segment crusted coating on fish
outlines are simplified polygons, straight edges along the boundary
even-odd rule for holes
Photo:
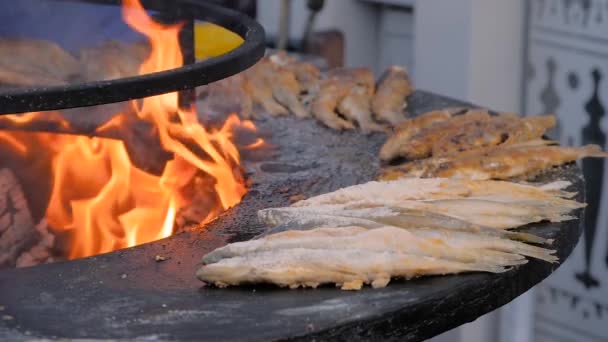
[[[222,256],[212,255],[205,257],[206,263],[197,271],[197,276],[200,280],[220,286],[236,285],[250,283],[271,283],[292,288],[303,286],[315,287],[321,284],[332,283],[344,289],[360,289],[363,284],[370,284],[374,287],[385,287],[391,278],[398,277],[408,279],[423,275],[444,274],[477,271],[499,273],[509,269],[508,265],[518,265],[524,263],[524,259],[499,253],[492,255],[504,266],[489,262],[463,262],[448,260],[437,257],[400,252],[403,247],[394,242],[395,249],[382,249],[383,243],[394,240],[396,234],[405,234],[403,230],[392,228],[367,230],[363,228],[352,227],[350,228],[329,228],[300,232],[286,232],[267,237],[263,241],[259,240],[250,241],[233,248],[232,252]],[[326,248],[318,248],[315,242],[323,242]],[[333,245],[345,247],[343,249],[327,249]],[[347,247],[352,241],[357,241],[358,245]],[[269,241],[275,242],[275,246],[264,245]],[[296,239],[293,243],[287,242],[289,238]],[[484,253],[486,260],[493,258]],[[247,243],[256,245],[248,249]]]
[[[581,147],[547,146],[544,141],[535,140],[529,142],[507,146],[495,146],[469,151],[465,153],[457,154],[411,162],[398,166],[384,169],[377,179],[384,180],[392,180],[405,177],[421,177],[425,178],[438,177],[475,180],[488,180],[492,179],[503,180],[518,178],[529,179],[548,169],[584,158],[608,158],[608,153],[602,151],[598,145],[588,145]]]

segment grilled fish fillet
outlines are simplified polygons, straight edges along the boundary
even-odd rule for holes
[[[364,86],[368,91],[370,96],[374,94],[375,86],[375,81],[373,73],[370,68],[360,67],[355,68],[338,68],[328,71],[326,76],[328,79],[344,81],[351,81],[358,85]]]
[[[491,120],[491,117],[487,111],[468,111],[467,113],[453,117],[449,120],[437,123],[429,127],[423,128],[417,133],[412,136],[410,140],[400,146],[396,154],[391,158],[400,157],[404,157],[409,160],[414,160],[428,157],[432,155],[433,149],[436,145],[438,141],[441,141],[447,137],[452,137],[464,126],[470,127]]]
[[[540,139],[547,130],[555,126],[555,117],[551,115],[523,118],[511,113],[504,113],[497,116],[490,116],[487,111],[479,110],[472,110],[462,115],[452,116],[446,111],[431,112],[406,122],[390,137],[382,148],[380,154],[382,160],[389,161],[398,157],[404,157],[410,160],[414,160],[432,156],[437,157],[449,155],[478,148],[491,146],[515,144],[532,140]]]
[[[317,94],[312,103],[311,108],[313,115],[327,126],[334,129],[354,129],[353,123],[357,123],[363,132],[367,134],[373,131],[381,131],[385,129],[373,121],[371,110],[371,99],[374,93],[374,79],[373,74],[369,68],[340,68],[329,71],[326,78],[320,82]]]
[[[544,141],[526,143],[507,146],[497,146],[474,150],[465,153],[452,155],[407,163],[402,165],[385,169],[378,178],[382,180],[389,180],[404,177],[444,177],[477,180],[523,178],[531,178],[549,168],[565,164],[580,159],[589,157],[602,158],[608,157],[608,153],[602,151],[598,145],[589,145],[581,147],[546,146]]]
[[[311,107],[311,111],[314,116],[326,126],[336,130],[349,129],[354,129],[354,124],[344,119],[337,114],[337,108],[340,103],[349,93],[351,88],[355,86],[354,83],[341,81],[333,79],[326,79],[321,82],[319,91],[312,103]]]
[[[301,102],[299,97],[301,92],[300,83],[298,82],[294,73],[288,69],[283,67],[276,67],[273,75],[268,75],[272,83],[273,96],[278,102],[289,109],[296,117],[303,118],[309,117],[309,113]]]
[[[467,123],[451,134],[440,139],[434,144],[432,151],[432,156],[442,156],[483,147],[501,145],[513,144],[542,138],[546,131],[555,126],[556,120],[554,116],[550,115],[525,118],[520,118],[515,115],[508,114],[503,114],[484,121]]]
[[[439,110],[437,111],[428,112],[419,116],[405,121],[398,126],[395,131],[387,140],[380,150],[380,159],[384,161],[388,161],[398,156],[403,145],[408,143],[408,142],[412,137],[423,129],[431,126],[437,123],[448,121],[452,117],[452,113],[447,110]]]
[[[516,265],[526,262],[516,254],[500,253],[487,253],[457,249],[452,250],[456,258],[464,259],[471,257],[474,261],[477,256],[485,261],[459,262],[426,255],[417,255],[410,252],[402,252],[407,244],[419,240],[403,230],[391,227],[367,230],[356,227],[344,228],[323,228],[300,232],[288,232],[272,235],[262,239],[232,245],[204,257],[204,265],[197,271],[197,276],[200,280],[220,286],[265,282],[295,288],[302,286],[316,287],[321,284],[333,283],[345,290],[358,290],[365,284],[370,284],[374,287],[385,287],[392,277],[411,278],[422,275],[457,273],[470,271],[503,272],[511,265]],[[438,243],[426,251],[427,244],[411,247],[422,254],[431,254],[435,251],[446,254],[451,248]]]
[[[364,134],[368,134],[375,131],[380,132],[385,131],[385,127],[373,121],[370,103],[371,100],[368,89],[364,86],[360,85],[355,85],[350,89],[348,93],[340,102],[337,109],[342,114],[351,121],[357,123]]]
[[[273,85],[271,76],[273,67],[271,62],[266,58],[263,59],[245,72],[251,92],[251,96],[254,104],[260,106],[268,113],[274,116],[288,115],[289,111],[275,100],[273,92]]]
[[[379,120],[387,122],[394,126],[398,125],[405,120],[404,110],[407,106],[406,98],[413,92],[413,88],[406,70],[398,66],[390,66],[384,73],[379,80],[377,86],[375,95],[371,103],[373,112]]]
[[[321,77],[321,72],[316,66],[310,63],[298,61],[296,58],[289,56],[285,51],[280,51],[269,57],[272,62],[292,72],[297,80],[300,90],[299,99],[303,106],[308,110],[313,99],[318,94]]]

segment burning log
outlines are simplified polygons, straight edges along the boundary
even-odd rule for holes
[[[51,233],[46,220],[43,220],[36,225],[36,229],[40,237],[39,241],[30,249],[20,255],[16,262],[16,268],[32,266],[55,261],[56,259],[53,255],[53,251],[55,247],[56,240],[55,235]]]
[[[242,126],[255,134],[255,127],[251,121],[240,121],[236,115],[224,117],[220,126],[207,126],[200,122],[193,105],[189,108],[180,105],[178,93],[168,93],[120,104],[121,108],[102,106],[61,111],[28,113],[0,118],[0,154],[5,153],[10,166],[29,165],[26,172],[17,174],[24,190],[42,192],[28,197],[28,224],[15,225],[7,224],[0,237],[0,266],[29,265],[48,260],[53,253],[71,259],[103,253],[160,239],[172,235],[178,211],[178,223],[209,221],[225,210],[239,203],[246,191],[239,146],[252,150],[264,146],[264,141],[253,136],[243,146],[236,141],[236,129]],[[144,74],[182,67],[184,59],[179,44],[180,25],[158,25],[145,16],[145,10],[137,0],[124,0],[123,17],[126,23],[149,38],[150,50],[145,62],[136,62],[146,54],[144,49],[135,49],[135,58],[119,68],[113,68],[113,56],[120,55],[124,46],[109,45],[107,51],[96,49],[84,51],[80,59],[98,61],[84,72],[95,78],[113,78],[122,72]],[[43,216],[48,223],[51,233],[44,222],[36,227],[33,223]],[[102,111],[101,115],[91,115],[91,111]],[[94,123],[86,117],[94,117]]]
[[[9,267],[13,267],[19,265],[32,265],[48,259],[50,255],[49,251],[52,247],[54,242],[54,238],[47,230],[44,223],[36,226],[33,220],[21,187],[13,173],[8,169],[0,169],[0,268]],[[27,253],[31,254],[28,257],[23,255]]]

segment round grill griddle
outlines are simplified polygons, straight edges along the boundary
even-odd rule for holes
[[[208,252],[229,242],[247,240],[264,230],[255,215],[258,209],[288,205],[291,195],[313,196],[371,180],[378,170],[377,153],[385,138],[382,134],[363,136],[357,132],[338,133],[322,127],[314,121],[283,117],[256,122],[260,130],[273,130],[272,143],[279,147],[279,155],[273,160],[247,165],[253,185],[241,203],[198,231],[182,233],[153,243],[90,258],[22,269],[0,271],[0,305],[5,307],[0,315],[9,315],[12,320],[0,320],[0,340],[13,341],[33,337],[218,341],[312,340],[382,340],[421,341],[468,322],[509,302],[551,274],[560,265],[532,260],[527,264],[502,274],[475,273],[421,278],[408,281],[393,280],[386,288],[349,292],[330,287],[290,290],[267,286],[254,286],[223,289],[204,287],[195,277],[201,257]],[[554,245],[561,262],[565,261],[577,243],[582,230],[580,223],[583,210],[574,213],[579,219],[556,224],[546,223],[531,225],[521,230],[555,240]],[[459,106],[463,103],[419,91],[410,96],[410,109],[416,113],[451,106]],[[578,191],[577,201],[584,201],[584,182],[579,168],[573,163],[547,173],[542,180],[563,179],[573,182],[571,191]],[[165,256],[167,261],[155,262],[155,255]]]
[[[0,90],[0,114],[5,114],[73,108],[118,102],[188,89],[207,84],[241,72],[254,64],[264,55],[265,47],[264,30],[257,22],[235,11],[220,7],[201,0],[143,0],[142,3],[146,9],[158,12],[157,16],[177,21],[183,20],[189,22],[196,20],[211,22],[233,31],[244,39],[244,43],[237,48],[221,56],[208,59],[204,61],[187,64],[180,68],[138,76],[105,81],[98,81],[61,86],[6,89]],[[70,0],[74,2],[86,2],[119,6],[121,0]],[[66,0],[44,0],[65,4]]]

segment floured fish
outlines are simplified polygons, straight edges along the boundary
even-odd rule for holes
[[[448,250],[455,253],[452,257],[467,259],[471,257],[469,262],[455,261],[432,256],[418,255],[409,251],[403,253],[407,241],[412,241],[412,235],[400,229],[389,227],[369,230],[356,227],[349,228],[323,228],[300,232],[288,232],[272,235],[263,239],[231,245],[204,257],[204,265],[197,271],[197,277],[201,280],[221,287],[251,283],[271,283],[290,288],[305,287],[316,287],[322,284],[333,283],[345,290],[358,290],[365,284],[370,284],[374,287],[385,287],[392,278],[396,277],[408,279],[423,275],[434,275],[477,271],[497,273],[506,271],[511,266],[522,264],[526,260],[515,254],[500,252],[492,253],[474,252],[442,246],[446,251],[441,252],[440,243],[434,248],[440,255]],[[424,254],[433,253],[417,246],[411,249]],[[475,261],[477,255],[485,261]],[[342,246],[341,250],[332,246]],[[317,242],[324,245],[319,247]]]
[[[423,212],[437,214],[467,222],[473,225],[498,229],[506,229],[519,227],[531,223],[543,221],[560,222],[572,219],[571,211],[584,207],[584,204],[559,196],[572,197],[571,193],[563,191],[559,188],[567,186],[568,182],[560,182],[558,186],[552,185],[542,187],[497,181],[472,181],[452,179],[440,179],[434,178],[426,179],[411,178],[394,181],[382,182],[371,182],[341,189],[335,192],[314,197],[295,203],[293,208],[310,208],[314,211],[323,206],[340,205],[346,207],[362,209],[367,208],[377,208],[367,217],[388,217],[397,215],[380,214],[390,210],[386,207],[400,208],[419,213]],[[339,216],[343,210],[335,208],[328,211],[334,210],[333,216]],[[426,224],[432,224],[432,221],[427,219]],[[448,224],[449,220],[442,220]]]
[[[546,185],[539,186],[500,181],[475,181],[459,179],[433,178],[404,178],[392,181],[372,181],[339,189],[333,192],[316,196],[295,203],[291,206],[298,207],[311,206],[329,204],[346,204],[372,200],[382,202],[398,202],[404,200],[417,200],[450,199],[461,197],[487,196],[492,195],[509,196],[514,198],[545,199],[566,196],[572,197],[572,193],[561,191],[571,184],[561,181]]]
[[[547,244],[552,242],[531,234],[501,230],[489,227],[480,226],[464,220],[428,211],[390,207],[376,207],[361,209],[351,209],[345,206],[327,205],[327,206],[292,208],[272,208],[259,211],[258,216],[260,221],[273,228],[261,236],[263,236],[287,230],[307,230],[324,226],[341,227],[354,225],[367,228],[377,228],[383,226],[390,226],[407,229],[417,229],[421,227],[446,230],[467,232],[492,237],[505,238],[539,244]]]
[[[558,262],[555,251],[543,246],[553,241],[533,235],[505,230],[544,220],[559,221],[570,219],[572,211],[585,205],[570,199],[575,193],[566,191],[570,183],[562,180],[542,185],[520,184],[498,181],[477,181],[431,178],[427,179],[405,179],[388,182],[373,182],[349,187],[298,202],[290,207],[265,209],[258,212],[258,219],[272,228],[256,239],[227,245],[204,256],[203,265],[197,274],[200,280],[220,286],[265,282],[294,288],[301,286],[315,287],[321,284],[333,283],[344,289],[359,289],[366,284],[382,288],[393,278],[475,271],[500,272],[527,262],[527,257],[552,262]]]
[[[550,256],[553,252],[540,247],[531,246],[524,243],[506,240],[502,245],[499,238],[477,239],[486,244],[475,247],[470,247],[474,244],[459,243],[450,244],[448,235],[438,235],[431,238],[405,230],[386,226],[371,230],[359,227],[327,228],[320,228],[308,231],[289,231],[268,236],[262,239],[230,244],[206,255],[203,259],[204,264],[216,263],[223,259],[262,252],[300,248],[319,250],[343,250],[394,251],[419,256],[428,256],[462,262],[480,262],[506,266],[511,266],[518,262],[524,263],[524,256],[533,255],[548,261],[554,261],[556,257]]]

